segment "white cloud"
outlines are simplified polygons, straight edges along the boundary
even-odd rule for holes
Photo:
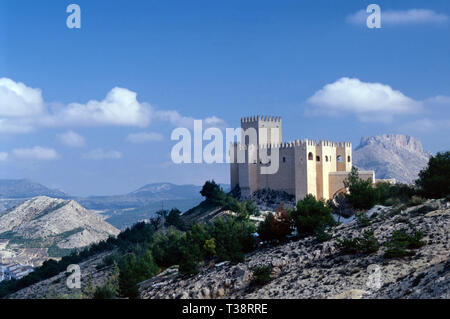
[[[187,117],[180,114],[179,112],[171,110],[158,110],[154,112],[154,118],[158,120],[171,122],[170,123],[177,127],[182,127],[192,129],[194,125],[194,120],[200,120],[202,119],[197,119],[193,117]],[[223,128],[227,126],[225,121],[215,116],[211,116],[203,119],[203,127],[214,127]]]
[[[428,118],[424,118],[415,121],[409,122],[401,126],[401,130],[412,132],[428,133],[426,132],[434,133],[438,131],[442,132],[450,129],[450,120],[443,119],[433,120]]]
[[[107,151],[102,149],[95,149],[83,155],[83,158],[88,159],[95,160],[114,159],[118,159],[122,158],[122,154],[120,152],[112,150],[111,151]]]
[[[0,152],[0,162],[5,161],[7,161],[9,156],[9,154],[5,152]]]
[[[0,117],[16,117],[31,116],[39,114],[44,110],[44,105],[41,92],[39,89],[31,88],[22,83],[13,81],[13,80],[6,78],[0,78]]]
[[[211,116],[213,117],[209,117],[205,118],[204,123],[204,124],[206,127],[210,127],[225,128],[227,125],[225,121],[221,119],[216,117],[217,116]]]
[[[406,96],[398,90],[393,90],[390,86],[379,83],[375,83],[363,82],[358,79],[344,77],[331,84],[326,85],[306,101],[310,106],[308,113],[314,115],[338,115],[344,113],[355,113],[361,121],[391,121],[394,115],[416,113],[422,109],[422,102],[416,101]]]
[[[79,126],[90,125],[105,125],[128,126],[145,126],[149,124],[151,112],[150,111],[150,105],[137,102],[137,93],[124,88],[115,87],[110,91],[102,101],[91,100],[84,104],[76,103],[71,103],[66,106],[61,107],[57,109],[55,114],[44,119],[44,123],[50,125],[75,125]]]
[[[37,130],[38,128],[53,127],[107,126],[124,126],[147,127],[152,120],[168,122],[175,126],[192,128],[194,118],[185,116],[174,110],[155,110],[150,104],[138,101],[136,92],[123,88],[116,87],[109,91],[103,100],[90,100],[85,103],[71,103],[66,105],[54,103],[51,105],[43,101],[41,91],[37,89],[30,88],[23,84],[7,78],[0,78],[0,133],[27,133]],[[213,116],[205,119],[205,125],[223,125],[225,122]]]
[[[161,141],[165,138],[162,134],[153,132],[148,132],[150,133],[144,132],[140,133],[129,134],[126,140],[132,143],[144,143],[157,141]]]
[[[65,145],[71,147],[81,147],[85,145],[85,139],[80,135],[73,131],[66,131],[68,132],[58,135],[58,137],[59,141]]]
[[[385,10],[381,9],[381,26],[386,25],[399,25],[416,24],[439,23],[446,23],[449,19],[446,14],[440,14],[428,9],[420,9],[398,10]],[[360,25],[365,25],[367,18],[370,14],[364,10],[360,10],[356,12],[347,16],[346,20],[350,23]]]
[[[60,157],[59,155],[54,149],[41,147],[40,146],[36,146],[32,148],[18,148],[13,150],[12,153],[16,158],[21,159],[44,160],[55,160],[59,158]]]

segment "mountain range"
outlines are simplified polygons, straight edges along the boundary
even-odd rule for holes
[[[72,196],[61,191],[50,189],[38,183],[28,180],[22,179],[20,180],[0,180],[0,211],[18,206],[27,200],[37,196],[46,196],[54,198],[68,199],[74,200],[87,209],[95,211],[107,221],[116,227],[122,229],[139,221],[150,218],[157,211],[163,208],[166,209],[177,208],[183,212],[198,204],[203,200],[200,194],[201,186],[195,185],[177,185],[170,183],[158,183],[148,184],[133,191],[127,194],[120,195],[100,196],[92,196],[84,197]],[[229,190],[229,185],[222,185],[225,190]]]

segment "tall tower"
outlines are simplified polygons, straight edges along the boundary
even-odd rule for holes
[[[249,142],[249,138],[245,136],[245,132],[248,128],[252,128],[256,130],[257,138],[257,145],[278,144],[278,145],[282,143],[282,122],[281,117],[263,116],[257,116],[253,117],[242,118],[241,121],[242,135],[241,140],[242,144],[247,145]],[[275,140],[272,140],[272,130],[277,130],[278,136]]]

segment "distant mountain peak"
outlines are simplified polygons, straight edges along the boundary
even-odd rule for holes
[[[107,239],[109,236],[118,234],[119,230],[103,220],[96,214],[87,210],[74,200],[59,199],[46,196],[39,196],[28,200],[18,206],[0,213],[0,238],[5,236],[9,239],[14,238],[21,238],[21,248],[28,248],[29,246],[47,248],[51,246],[56,246],[62,249],[70,249],[84,247],[98,241]]]
[[[355,149],[357,150],[365,146],[374,144],[378,144],[382,145],[386,147],[394,147],[403,148],[413,152],[417,152],[422,153],[424,152],[421,141],[411,136],[404,135],[398,134],[384,134],[376,136],[362,137],[359,146]]]
[[[28,179],[0,179],[0,198],[30,198],[42,195],[51,197],[64,198],[68,195],[61,191],[57,190],[51,189],[43,185]]]
[[[411,183],[416,180],[420,171],[427,165],[431,153],[424,152],[421,141],[411,136],[396,134],[383,134],[378,136],[362,137],[360,145],[355,148],[353,152],[353,163],[358,167],[364,169],[376,171],[376,178],[395,178],[398,182],[407,183]]]

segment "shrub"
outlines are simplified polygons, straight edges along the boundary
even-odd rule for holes
[[[417,249],[426,244],[423,240],[422,242],[423,234],[421,231],[415,231],[412,235],[408,234],[406,230],[402,229],[401,230],[397,230],[392,233],[390,238],[386,244],[387,248],[385,255],[386,258],[394,258],[398,257],[411,256],[415,254],[411,249]]]
[[[97,287],[95,289],[92,296],[93,299],[113,299],[117,297],[119,293],[119,281],[120,271],[117,262],[113,260],[113,270],[107,281],[103,286]],[[89,279],[89,285],[92,285],[92,276]],[[88,292],[92,289],[88,288],[87,290]]]
[[[255,286],[262,286],[270,282],[271,280],[272,267],[271,265],[267,265],[265,266],[258,266],[253,268],[253,270],[251,284]]]
[[[150,251],[145,251],[142,256],[137,257],[134,253],[129,254],[126,258],[123,265],[120,267],[119,282],[120,293],[122,296],[134,299],[139,297],[139,292],[137,284],[152,277],[157,273],[159,269],[155,263],[152,256]]]
[[[330,240],[332,237],[332,235],[328,233],[324,230],[323,229],[319,229],[315,231],[314,235],[317,241],[321,243]]]
[[[358,226],[362,228],[370,226],[371,222],[369,218],[365,212],[361,213],[356,216],[356,219]]]
[[[284,239],[288,235],[292,232],[292,221],[289,212],[285,209],[282,203],[276,210],[276,215],[270,213],[266,215],[265,220],[258,225],[258,232],[259,236],[263,241],[280,240]]]
[[[346,196],[352,206],[356,209],[360,210],[369,209],[375,205],[377,200],[376,195],[376,191],[372,186],[372,182],[370,179],[366,180],[361,179],[358,174],[358,170],[356,167],[352,167],[350,174],[348,176],[344,181],[345,187],[349,190],[349,194],[346,194]]]
[[[181,250],[180,250],[182,239],[184,235],[179,231],[173,229],[169,229],[166,233],[159,232],[154,235],[153,241],[150,246],[151,251],[155,261],[159,266],[166,267],[177,264],[181,257]]]
[[[444,153],[438,153],[434,156],[429,159],[428,166],[423,170],[419,173],[419,177],[416,181],[416,185],[420,188],[423,195],[427,198],[441,198],[446,196],[450,194],[450,152],[448,151]]]
[[[359,253],[368,254],[373,253],[378,251],[379,247],[379,243],[374,235],[373,231],[365,231],[362,238],[358,237],[351,239],[345,239],[337,241],[337,246],[341,253],[346,254],[354,254]]]
[[[186,230],[186,226],[182,218],[181,217],[181,211],[177,210],[179,209],[174,208],[168,213],[165,219],[165,225],[166,227],[171,226],[173,226],[178,229],[182,231]]]
[[[296,208],[292,213],[291,211],[291,216],[299,234],[309,235],[313,235],[317,231],[323,230],[327,228],[336,224],[333,217],[331,213],[331,208],[326,206],[323,200],[317,201],[313,195],[309,194],[302,200],[298,201]]]

